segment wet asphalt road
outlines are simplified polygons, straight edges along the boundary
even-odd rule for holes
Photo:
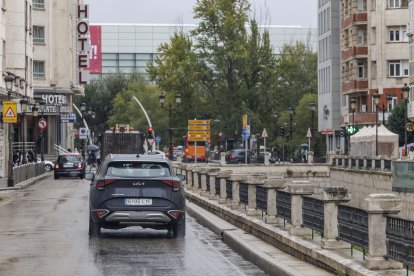
[[[54,180],[49,176],[43,181],[22,191],[12,192],[0,192],[0,275],[148,275],[265,275],[265,273],[226,246],[216,235],[198,223],[191,217],[187,215],[187,234],[185,239],[168,239],[165,231],[134,228],[119,230],[104,230],[101,239],[88,239],[88,196],[89,186],[87,181],[74,178]]]

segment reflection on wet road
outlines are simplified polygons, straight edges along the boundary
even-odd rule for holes
[[[44,181],[23,191],[8,193],[0,193],[0,228],[0,275],[144,275],[264,275],[263,271],[241,257],[230,249],[213,233],[199,224],[191,217],[187,215],[187,234],[185,239],[168,239],[165,231],[136,228],[129,228],[121,230],[103,230],[101,239],[89,239],[87,234],[88,226],[88,194],[89,186],[87,182],[75,178],[54,180],[50,177]]]

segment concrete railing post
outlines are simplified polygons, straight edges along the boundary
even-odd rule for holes
[[[322,195],[322,200],[324,203],[324,231],[322,241],[322,248],[327,249],[351,248],[350,244],[343,241],[338,240],[339,233],[338,228],[338,204],[347,202],[351,199],[350,195],[346,189],[342,187],[328,187],[323,190]]]
[[[367,163],[367,158],[365,155],[363,158],[363,168],[364,170],[367,169],[367,165],[368,161]]]
[[[227,202],[226,197],[227,197],[226,192],[226,179],[229,178],[232,173],[232,171],[231,170],[228,170],[224,171],[220,171],[217,176],[219,179],[220,177],[220,185],[219,202],[220,204],[224,204]]]
[[[223,152],[220,152],[220,163],[221,165],[225,165],[226,164],[225,155],[227,153]]]
[[[307,163],[310,164],[314,163],[314,152],[312,151],[308,151],[307,154]]]
[[[201,189],[200,194],[202,196],[208,196],[207,187],[207,178],[208,168],[200,168],[199,174],[201,175],[201,183],[198,185],[201,185]]]
[[[218,168],[211,168],[208,173],[210,182],[210,190],[209,199],[214,200],[218,200],[219,197],[215,194],[217,193],[216,188],[216,184],[215,186],[216,179],[218,175],[220,169]]]
[[[381,171],[384,171],[385,167],[385,158],[387,157],[384,156],[382,156],[380,157],[381,161],[380,160],[381,164],[380,162]]]
[[[193,183],[193,170],[192,172],[193,168],[191,166],[187,166],[187,175],[188,179],[187,184],[187,189],[192,189]]]
[[[368,214],[368,255],[365,260],[365,264],[368,269],[375,270],[381,270],[402,269],[403,267],[402,263],[385,258],[387,253],[386,240],[386,229],[387,221],[386,214],[395,214],[401,211],[401,205],[402,207],[401,199],[395,194],[370,194],[365,200],[365,209]]]
[[[265,217],[265,223],[273,224],[282,223],[283,223],[283,219],[276,217],[277,215],[277,190],[280,189],[284,189],[286,186],[286,180],[281,177],[279,178],[269,178],[265,180],[264,187],[266,187],[268,191],[267,202],[267,213]]]
[[[232,183],[232,192],[231,209],[238,209],[240,206],[240,193],[239,195],[240,187],[240,182],[245,180],[247,176],[248,175],[242,174],[231,174],[230,178],[229,178]]]
[[[250,216],[254,216],[259,214],[260,212],[255,208],[257,208],[256,195],[256,187],[259,185],[263,185],[265,182],[265,175],[260,174],[256,174],[254,175],[250,175],[242,182],[247,184],[248,186],[248,205],[246,210],[246,214]]]
[[[269,166],[270,164],[270,154],[269,152],[265,152],[264,155],[264,164],[265,166]]]
[[[306,195],[310,195],[314,193],[314,185],[309,181],[293,181],[287,184],[287,190],[291,195],[291,223],[292,225],[289,231],[290,234],[300,236],[305,235],[309,235],[312,230],[302,227],[303,223],[303,216],[302,212],[303,196]]]
[[[194,185],[193,188],[193,192],[198,192],[200,188],[199,178],[198,176],[200,172],[201,168],[202,167],[195,167],[192,169],[193,175],[193,181]]]

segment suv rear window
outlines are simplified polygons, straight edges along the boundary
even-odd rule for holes
[[[106,176],[119,177],[132,177],[130,178],[139,177],[158,177],[171,176],[169,169],[168,163],[141,162],[129,162],[121,161],[119,162],[110,162],[107,167]]]
[[[57,162],[61,163],[72,162],[77,162],[81,161],[81,156],[79,155],[65,155],[63,156],[59,156]]]

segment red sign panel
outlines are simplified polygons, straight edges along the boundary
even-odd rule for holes
[[[90,67],[86,70],[89,70],[91,74],[97,74],[102,73],[102,47],[101,30],[101,26],[89,26],[90,36],[91,49],[90,58]]]
[[[48,127],[46,126],[48,125],[46,119],[42,118],[38,120],[37,124],[40,129],[43,130]]]

